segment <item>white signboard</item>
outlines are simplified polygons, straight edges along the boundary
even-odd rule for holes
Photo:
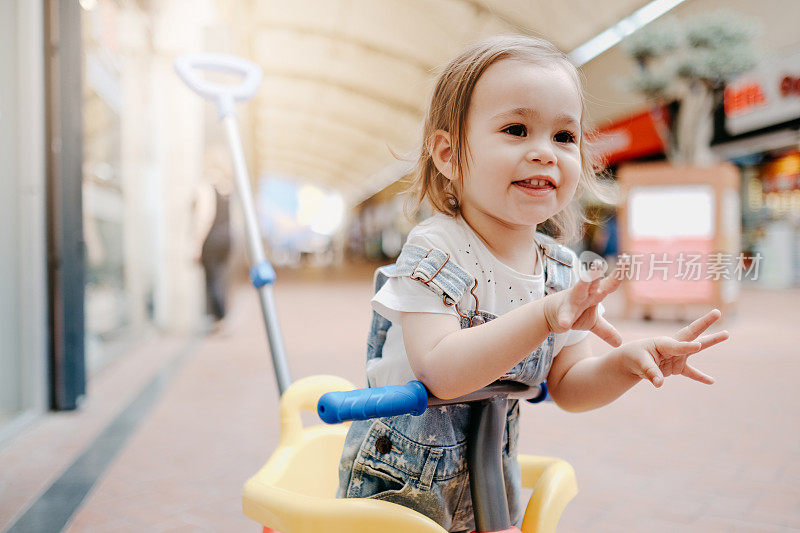
[[[633,239],[650,238],[713,238],[715,227],[714,191],[711,185],[682,185],[678,186],[638,186],[631,189],[629,195],[629,203],[628,232]]]
[[[730,134],[735,135],[784,122],[800,117],[800,48],[793,53],[767,60],[753,70],[729,83],[725,90],[725,101],[726,129]]]

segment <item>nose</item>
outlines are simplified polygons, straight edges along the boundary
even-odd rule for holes
[[[544,164],[556,164],[556,157],[552,146],[549,140],[534,140],[529,147],[526,156],[526,161],[537,162]]]

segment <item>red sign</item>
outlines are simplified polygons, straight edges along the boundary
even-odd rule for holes
[[[726,87],[724,93],[724,107],[725,115],[730,117],[746,113],[757,107],[764,106],[767,102],[760,84],[756,81],[749,81],[751,82],[739,83]]]
[[[800,76],[795,76],[787,75],[782,78],[780,85],[780,89],[781,95],[785,97],[790,96],[800,96]]]
[[[606,164],[612,164],[645,156],[664,152],[665,148],[664,138],[668,135],[668,127],[667,110],[661,107],[645,111],[618,121],[597,130],[594,139],[594,144]]]

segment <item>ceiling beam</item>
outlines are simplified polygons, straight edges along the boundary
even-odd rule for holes
[[[265,115],[274,113],[280,115],[284,115],[291,118],[312,119],[321,122],[324,126],[328,126],[332,128],[343,128],[349,130],[353,135],[361,138],[365,145],[375,145],[375,139],[385,139],[387,132],[387,128],[379,129],[360,125],[354,122],[344,121],[337,116],[326,114],[320,114],[312,110],[295,106],[275,105],[266,104],[259,107],[256,115],[259,121],[258,127],[262,126],[261,122],[268,123],[263,127],[270,130],[269,119]],[[420,121],[414,121],[416,125]],[[287,120],[283,122],[291,122]]]
[[[316,168],[325,169],[330,171],[339,173],[345,176],[357,176],[359,177],[345,178],[348,181],[362,179],[366,174],[362,169],[367,165],[353,165],[314,154],[309,153],[301,149],[295,149],[284,147],[274,147],[267,150],[260,150],[258,154],[259,160],[271,160],[275,161],[290,160],[302,161],[309,164],[313,164]],[[380,168],[381,164],[379,163],[372,168]],[[380,163],[386,164],[385,160]]]
[[[337,88],[343,91],[375,102],[379,104],[417,118],[425,115],[422,107],[374,91],[368,90],[353,83],[348,83],[341,80],[301,71],[271,67],[262,66],[265,76],[280,77],[295,81],[303,81],[314,84]]]
[[[429,75],[436,65],[427,60],[400,53],[385,47],[378,46],[374,43],[359,39],[352,35],[334,29],[297,25],[280,25],[269,23],[258,23],[258,30],[293,33],[300,35],[319,37],[334,42],[342,42],[363,50],[397,61],[411,65],[421,71],[425,75]]]

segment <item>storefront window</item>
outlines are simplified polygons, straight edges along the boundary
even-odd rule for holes
[[[117,37],[124,21],[115,2],[99,2],[84,6],[82,13],[84,75],[83,100],[84,151],[83,156],[83,221],[86,256],[85,310],[86,316],[86,361],[89,374],[100,368],[124,347],[135,322],[130,284],[126,251],[129,237],[126,228],[129,213],[124,180],[123,138],[124,114],[131,103],[126,97],[122,81],[122,74],[128,66],[129,57],[121,53]]]
[[[25,414],[44,407],[46,396],[45,392],[47,336],[46,328],[45,211],[44,184],[45,180],[44,149],[44,58],[36,52],[43,49],[43,7],[33,2],[0,2],[0,442],[6,437],[14,419],[23,419]],[[32,59],[21,61],[24,56]]]
[[[18,353],[18,316],[15,310],[17,296],[15,288],[19,275],[17,258],[19,254],[17,198],[16,188],[18,183],[15,174],[17,160],[15,151],[14,129],[17,121],[16,108],[16,32],[13,26],[14,14],[14,4],[9,2],[0,4],[0,176],[4,177],[0,182],[0,251],[0,305],[0,427],[20,410],[19,395],[20,357]]]

